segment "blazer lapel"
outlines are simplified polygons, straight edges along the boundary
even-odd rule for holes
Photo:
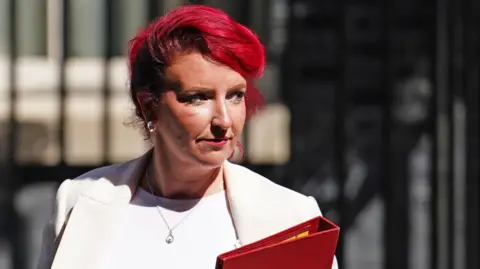
[[[228,201],[232,217],[235,227],[240,245],[245,245],[259,240],[276,233],[294,224],[295,220],[289,219],[287,215],[283,213],[283,208],[278,206],[278,201],[283,197],[276,197],[276,192],[272,193],[272,189],[264,185],[265,179],[261,176],[241,166],[226,161],[225,166],[225,177]]]
[[[79,194],[78,199],[71,211],[64,231],[62,236],[52,265],[52,269],[65,269],[63,268],[75,269],[94,268],[94,265],[98,264],[112,241],[115,230],[123,216],[136,188],[139,179],[141,178],[151,151],[138,159],[132,161],[127,165],[125,170],[120,173],[117,178],[83,179],[84,180],[95,180],[91,187]]]
[[[111,240],[115,225],[122,217],[124,211],[124,206],[103,204],[94,200],[87,196],[80,196],[77,203],[72,211],[60,243],[52,265],[52,269],[79,268],[93,268],[108,247],[107,245]]]

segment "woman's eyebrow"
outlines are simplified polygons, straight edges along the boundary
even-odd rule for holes
[[[192,87],[184,89],[184,91],[189,92],[208,92],[213,91],[213,89],[204,87]]]
[[[236,90],[244,88],[245,88],[248,86],[244,83],[240,83],[236,85],[229,88],[229,91]]]
[[[183,90],[180,91],[187,92],[210,92],[214,91],[214,89],[206,87],[198,86],[194,86],[192,87],[183,89]],[[244,83],[239,83],[239,84],[229,87],[227,91],[232,91],[244,88],[246,87],[246,84]]]

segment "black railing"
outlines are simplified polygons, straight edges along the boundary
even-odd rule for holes
[[[480,200],[479,196],[480,190],[480,169],[478,164],[480,163],[480,130],[479,132],[480,118],[479,106],[480,100],[480,64],[478,60],[480,57],[480,37],[478,33],[480,6],[478,1],[471,0],[463,2],[463,32],[464,70],[463,74],[464,90],[464,98],[466,105],[466,161],[466,184],[465,203],[467,207],[466,212],[466,234],[467,240],[465,260],[466,268],[480,268],[480,255],[478,255],[480,248],[480,233],[478,227],[480,227],[480,215],[479,210]]]
[[[15,161],[19,124],[16,113],[17,95],[16,87],[17,83],[16,74],[17,52],[17,24],[14,16],[10,16],[8,30],[10,35],[9,42],[9,84],[10,88],[9,93],[9,114],[7,130],[7,137],[5,163],[5,179],[0,182],[1,189],[0,192],[0,213],[2,218],[6,219],[4,226],[5,230],[0,232],[10,242],[13,249],[20,250],[24,248],[25,239],[22,236],[23,223],[18,213],[14,208],[14,192],[10,191],[20,187],[16,181],[18,177],[15,172],[17,166]],[[25,262],[20,251],[16,251],[12,253],[12,262],[20,268],[24,268]],[[10,14],[16,14],[16,7],[11,0],[9,7]]]
[[[69,32],[70,24],[69,16],[70,14],[70,1],[66,0],[62,0],[61,3],[61,19],[60,23],[61,31],[61,43],[59,57],[59,85],[58,90],[59,106],[58,124],[57,135],[59,151],[59,157],[61,165],[65,165],[66,155],[66,111],[67,89],[67,78],[66,69],[70,44]]]

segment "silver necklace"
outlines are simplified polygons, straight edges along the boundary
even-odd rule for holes
[[[169,232],[165,240],[166,243],[169,244],[173,243],[175,239],[173,235],[173,230],[176,228],[187,219],[199,204],[197,202],[197,205],[193,208],[176,224],[172,227],[171,228],[168,222],[162,213],[160,208],[159,205],[160,203],[158,197],[154,194],[153,189],[151,185],[150,178],[148,175],[148,171],[146,174],[146,179],[149,190],[151,194],[155,197],[157,204],[156,203],[156,208],[158,212],[165,224]]]

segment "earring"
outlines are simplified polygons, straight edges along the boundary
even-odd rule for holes
[[[155,130],[155,128],[152,122],[153,121],[148,121],[147,124],[147,128],[150,133],[154,132]]]

